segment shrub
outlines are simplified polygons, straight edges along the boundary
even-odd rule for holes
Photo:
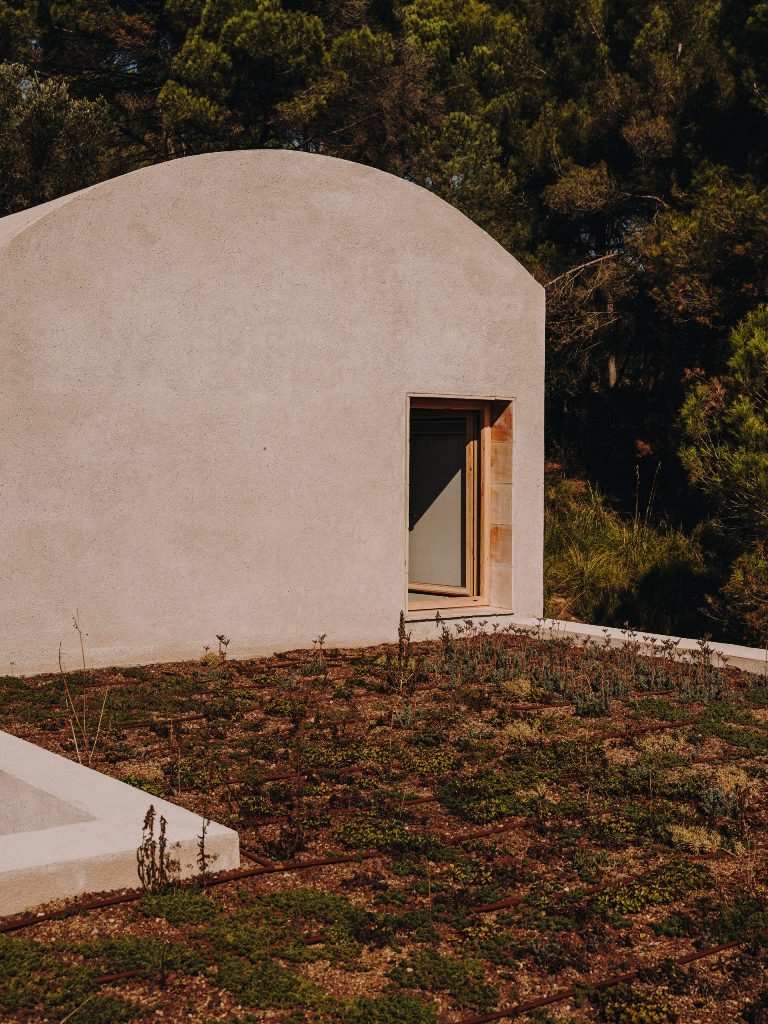
[[[182,970],[189,973],[201,970],[203,966],[201,958],[194,951],[179,943],[168,942],[153,936],[145,936],[123,935],[81,944],[75,950],[88,959],[97,959],[104,965],[104,973],[114,973],[138,969],[147,977],[164,979],[168,971]]]
[[[31,1011],[41,1008],[46,1016],[53,1013],[63,1016],[72,1011],[84,1001],[94,990],[93,972],[88,969],[64,963],[54,952],[30,940],[0,935],[0,1009],[9,1014],[19,1011]]]
[[[695,854],[709,852],[714,852],[721,848],[721,838],[719,834],[703,826],[685,826],[672,824],[667,827],[670,843],[676,848]]]
[[[600,894],[596,900],[597,907],[601,912],[614,913],[621,915],[637,913],[648,907],[672,902],[694,890],[703,888],[712,882],[712,876],[708,869],[700,865],[684,863],[671,863],[662,867],[639,880]]]
[[[591,834],[603,844],[610,847],[618,847],[641,841],[643,837],[655,835],[664,823],[663,813],[659,809],[647,807],[642,804],[626,804],[623,808],[609,815],[587,819],[587,826]],[[647,778],[647,772],[642,777],[644,782]],[[627,779],[625,774],[622,779]]]
[[[722,618],[724,631],[730,636],[738,637],[746,643],[762,647],[768,646],[768,548],[764,542],[758,540],[752,548],[739,555],[732,564],[728,578],[713,602],[714,611]]]
[[[401,847],[409,842],[410,834],[406,826],[399,821],[383,819],[370,813],[360,815],[337,827],[334,831],[335,838],[344,845],[356,849],[376,848],[383,849],[395,846]]]
[[[181,888],[158,894],[144,893],[138,904],[138,910],[143,916],[153,918],[161,917],[175,925],[190,924],[200,924],[213,920],[220,912],[218,905],[207,895],[190,888]]]
[[[293,698],[287,697],[285,698],[276,698],[266,703],[264,707],[264,713],[268,716],[289,718],[294,720],[303,718],[307,712],[307,708],[303,701]]]
[[[514,699],[523,700],[529,699],[532,695],[533,687],[530,679],[526,677],[520,677],[506,680],[500,682],[500,686],[507,695]]]
[[[346,1003],[332,1018],[340,1024],[438,1024],[439,1020],[435,1006],[427,1003],[416,997],[399,993],[373,998],[357,997]]]
[[[656,697],[645,697],[635,702],[635,707],[642,717],[647,717],[670,722],[681,722],[690,719],[690,708],[675,704],[668,700]]]
[[[125,1024],[144,1014],[145,1009],[137,1004],[123,999],[116,995],[102,994],[90,996],[68,1019],[69,1024]]]
[[[390,973],[391,978],[404,987],[417,988],[427,991],[445,991],[453,998],[457,1007],[465,1007],[490,1011],[496,1004],[499,997],[498,989],[485,981],[481,963],[473,959],[444,956],[430,949],[424,949],[416,952],[399,963]]]
[[[696,773],[692,778],[695,796],[699,810],[711,823],[720,816],[739,820],[743,818],[751,806],[758,792],[758,785],[742,770],[732,765],[722,765],[712,770]]]
[[[650,631],[681,635],[695,635],[704,631],[707,624],[697,609],[703,606],[708,579],[698,538],[668,527],[655,528],[638,517],[628,521],[606,505],[605,500],[595,488],[581,489],[574,482],[562,478],[549,480],[546,488],[545,549],[545,611],[547,615],[621,627],[628,621]]]
[[[667,1024],[677,1019],[667,998],[660,993],[648,992],[626,985],[620,985],[600,994],[598,998],[601,1019],[609,1024]]]
[[[263,960],[252,963],[233,957],[226,957],[219,963],[218,982],[231,993],[241,1004],[257,1009],[283,1009],[297,1007],[320,1006],[325,998],[322,989],[272,960]]]
[[[469,779],[451,780],[436,788],[436,794],[443,805],[455,815],[480,824],[485,824],[505,816],[528,814],[533,801],[519,792],[520,783],[533,781],[535,774],[524,770],[519,773],[512,771],[508,773],[487,772]]]
[[[443,747],[409,752],[407,759],[410,768],[417,774],[428,777],[448,774],[456,768],[458,759],[456,753],[448,747]],[[403,761],[404,766],[406,762],[405,755]]]
[[[541,743],[544,739],[544,735],[538,722],[529,722],[520,720],[509,723],[504,729],[504,736],[509,742],[522,744]]]
[[[294,962],[309,962],[318,959],[318,950],[307,946],[298,930],[280,919],[261,920],[246,911],[239,914],[219,917],[206,931],[206,936],[217,956],[225,959],[234,953],[245,957],[252,963],[266,961],[276,955],[282,959]]]
[[[727,901],[719,902],[704,898],[698,900],[695,906],[697,921],[685,915],[679,915],[679,927],[688,929],[687,934],[699,936],[705,942],[719,943],[748,938],[756,945],[764,948],[768,947],[768,902],[764,895],[760,897],[741,896]]]
[[[653,765],[659,768],[670,768],[679,766],[687,760],[687,744],[685,738],[667,733],[652,733],[637,739],[636,745],[641,754],[641,758],[645,766]]]
[[[362,850],[372,848],[397,852],[407,852],[425,855],[442,855],[445,849],[442,843],[433,836],[416,834],[400,821],[379,817],[373,813],[363,813],[334,829],[334,837],[344,845],[354,849]]]
[[[200,659],[199,663],[204,666],[219,666],[222,661],[221,655],[217,652],[211,650],[207,650]]]

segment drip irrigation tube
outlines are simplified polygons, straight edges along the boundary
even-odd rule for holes
[[[451,837],[445,837],[443,841],[448,845],[459,843],[524,828],[529,826],[535,823],[535,819],[528,818],[513,821]]]
[[[342,817],[364,812],[366,808],[355,807],[343,808],[337,808],[326,806],[320,810],[318,814],[326,814],[330,817]],[[292,819],[287,815],[268,818],[259,818],[251,819],[251,823],[257,827],[288,823]],[[432,795],[415,797],[407,799],[397,806],[408,807],[426,803],[439,802],[439,798]]]
[[[508,1019],[524,1013],[573,998],[582,987],[597,989],[609,988],[635,979],[644,968],[639,967],[632,970],[611,976],[583,986],[561,989],[548,996],[522,1002],[504,1010],[461,1019],[451,1024],[483,1024]],[[674,964],[681,966],[739,947],[747,940],[743,939],[721,944],[672,960]]]
[[[383,858],[389,855],[385,852],[375,850],[301,861],[275,863],[247,849],[242,851],[247,858],[258,863],[257,867],[243,869],[209,878],[206,883],[207,888],[272,873],[286,873],[320,867]],[[65,919],[89,911],[137,901],[144,895],[144,890],[134,889],[107,897],[76,901],[57,911],[25,915],[16,919],[0,919],[0,934],[21,930],[49,921]],[[446,843],[453,844],[525,827],[530,823],[530,818],[456,836],[443,838]],[[182,887],[190,887],[198,881],[194,879],[180,883]],[[418,798],[422,802],[430,798]]]
[[[275,862],[240,844],[240,855],[251,861],[259,864],[265,867],[272,867]]]
[[[468,908],[470,913],[477,914],[489,913],[521,904],[527,899],[525,895],[513,896],[491,903],[475,905]],[[580,898],[584,898],[598,893],[605,890],[615,889],[644,877],[641,875],[618,882],[592,886],[575,893]],[[563,891],[553,897],[566,895]]]
[[[590,742],[602,743],[611,740],[631,740],[638,736],[644,735],[648,733],[679,729],[689,727],[697,724],[695,719],[678,722],[670,722],[640,727],[632,729],[628,731],[609,733],[602,736],[594,736]]]
[[[379,851],[365,851],[359,853],[291,862],[271,863],[253,868],[240,869],[226,874],[210,877],[205,884],[206,889],[266,874],[294,872],[314,868],[381,858],[387,855]],[[36,914],[28,914],[15,920],[0,920],[0,934],[21,930],[44,922],[64,919],[89,911],[138,901],[145,893],[142,889],[135,889],[99,899],[76,901],[58,911]],[[191,879],[179,884],[183,888],[189,888],[198,883],[198,879]]]

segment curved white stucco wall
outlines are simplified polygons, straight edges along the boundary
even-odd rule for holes
[[[407,393],[514,399],[513,607],[520,616],[540,614],[542,584],[543,358],[544,291],[500,245],[447,204],[419,187],[378,171],[343,161],[282,150],[214,154],[173,161],[124,176],[0,223],[0,346],[2,353],[0,483],[0,672],[54,668],[61,640],[67,667],[75,667],[74,611],[79,609],[91,662],[122,662],[196,655],[222,630],[232,637],[232,653],[308,642],[323,631],[331,644],[374,642],[393,636],[406,591],[405,462]]]

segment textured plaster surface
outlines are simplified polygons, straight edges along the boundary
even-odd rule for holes
[[[231,636],[231,655],[306,644],[323,632],[330,646],[392,640],[406,597],[406,483],[407,395],[501,399],[514,402],[514,441],[505,486],[494,495],[495,508],[511,510],[511,530],[502,536],[504,570],[493,581],[493,600],[523,616],[540,615],[542,599],[544,292],[514,258],[468,219],[426,190],[380,171],[329,158],[276,150],[203,155],[143,169],[0,222],[0,424],[4,441],[0,458],[0,673],[54,670],[61,641],[65,668],[76,668],[79,652],[71,618],[78,609],[92,666],[198,657],[219,632]]]
[[[191,812],[0,731],[0,776],[4,800],[0,808],[0,915],[14,914],[54,900],[86,893],[138,887],[136,851],[142,840],[142,823],[150,804],[166,819],[170,856],[179,860],[180,878],[189,877],[197,873],[198,837],[202,829],[202,819]],[[211,871],[235,869],[240,865],[238,835],[232,830],[212,821],[206,833],[206,852],[212,858]]]

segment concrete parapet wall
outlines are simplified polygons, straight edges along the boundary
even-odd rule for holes
[[[629,642],[637,644],[638,652],[650,656],[665,656],[665,643],[681,660],[699,657],[704,653],[717,668],[736,668],[746,672],[768,676],[768,649],[760,649],[725,643],[707,641],[656,634],[640,630],[636,631],[563,620],[523,617],[498,609],[488,609],[483,612],[464,613],[441,610],[441,616],[448,626],[468,619],[476,624],[484,621],[490,630],[494,627],[519,629],[537,638],[571,640],[575,643],[591,642],[597,644],[605,643],[612,647],[622,647]],[[441,632],[435,621],[434,613],[413,613],[408,616],[408,628],[414,640],[437,639]]]
[[[179,878],[189,878],[197,873],[198,840],[204,820],[187,810],[0,731],[0,776],[5,799],[0,809],[0,915],[9,915],[75,895],[139,887],[136,852],[142,841],[142,823],[151,804],[166,820],[170,856],[179,861]],[[205,844],[211,871],[218,872],[240,867],[238,833],[213,821],[208,826]]]

